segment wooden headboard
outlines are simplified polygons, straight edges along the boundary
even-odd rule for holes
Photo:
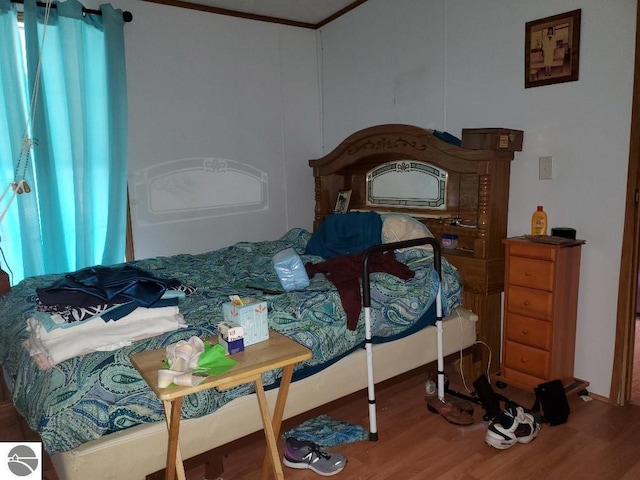
[[[339,192],[351,190],[349,210],[369,210],[404,213],[420,218],[441,242],[443,233],[458,235],[458,247],[454,249],[443,249],[443,254],[460,272],[464,287],[463,306],[472,310],[479,315],[478,338],[488,345],[492,353],[492,371],[498,371],[501,345],[501,297],[504,275],[504,247],[501,242],[506,236],[509,193],[510,164],[516,151],[522,150],[522,131],[495,129],[463,129],[461,146],[442,140],[447,137],[416,126],[397,124],[388,124],[371,127],[352,134],[324,157],[309,161],[315,180],[315,206],[314,229],[333,212]],[[446,203],[436,209],[403,205],[372,205],[366,175],[376,167],[387,163],[413,160],[427,163],[447,172]],[[486,371],[489,354],[486,348],[479,348],[473,354],[474,373]]]

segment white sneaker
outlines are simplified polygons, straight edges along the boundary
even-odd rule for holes
[[[507,449],[517,443],[521,443],[525,444],[531,442],[538,434],[540,427],[531,414],[525,413],[522,407],[517,406],[510,404],[492,421],[487,431],[485,439],[487,444],[498,449]]]

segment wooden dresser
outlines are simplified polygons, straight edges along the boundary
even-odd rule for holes
[[[559,245],[530,241],[523,237],[505,239],[505,277],[502,379],[506,383],[529,391],[543,382],[560,379],[566,387],[574,381],[574,364],[575,340],[580,263],[582,240],[561,239]]]

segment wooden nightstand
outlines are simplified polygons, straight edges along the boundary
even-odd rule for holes
[[[505,268],[503,351],[501,379],[506,383],[529,391],[540,384],[551,380],[560,379],[566,388],[574,382],[574,356],[581,248],[583,240],[554,239],[547,237],[533,241],[523,237],[504,239],[506,249]]]

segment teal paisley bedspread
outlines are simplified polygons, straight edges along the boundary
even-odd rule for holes
[[[302,255],[311,234],[301,229],[293,229],[278,240],[253,243],[244,242],[203,254],[153,258],[132,262],[160,278],[174,278],[198,290],[180,301],[179,309],[188,324],[187,328],[138,342],[114,351],[93,353],[62,362],[49,370],[40,371],[21,343],[28,337],[25,321],[34,309],[36,289],[51,285],[61,275],[49,275],[25,279],[0,300],[0,360],[17,409],[28,420],[29,426],[40,434],[48,453],[70,450],[90,440],[143,423],[165,421],[162,405],[131,364],[128,357],[135,353],[164,346],[192,336],[207,337],[216,334],[215,326],[222,318],[222,305],[231,294],[264,298],[268,302],[270,327],[296,340],[312,350],[314,357],[295,368],[294,380],[314,373],[364,344],[364,317],[362,313],[356,331],[347,330],[338,290],[322,275],[315,275],[306,290],[279,294],[267,294],[255,289],[278,290],[280,286],[270,258],[279,251],[292,247],[300,254],[304,262],[321,262],[321,257]],[[396,255],[415,272],[415,278],[405,281],[384,273],[372,273],[371,278],[371,318],[374,341],[383,341],[402,336],[434,322],[433,308],[437,285],[431,253],[413,249]],[[212,389],[184,397],[182,411],[183,418],[194,418],[210,413],[235,398],[253,392],[253,385],[244,385],[222,392]],[[462,290],[457,271],[443,258],[443,311],[445,315],[461,302]],[[266,388],[278,385],[280,371],[272,371],[262,377]]]

